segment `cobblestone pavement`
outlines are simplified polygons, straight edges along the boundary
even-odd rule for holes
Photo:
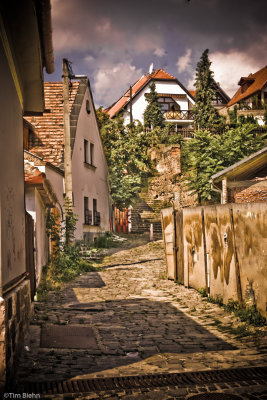
[[[137,247],[118,251],[112,255],[104,258],[99,272],[90,272],[80,277],[60,292],[50,294],[45,302],[35,302],[35,310],[28,335],[24,344],[24,350],[18,366],[15,386],[22,389],[24,381],[42,381],[145,374],[169,372],[180,372],[260,366],[267,365],[266,352],[266,329],[262,328],[250,335],[238,337],[237,333],[243,333],[242,323],[232,314],[226,313],[224,309],[203,299],[195,290],[186,288],[166,279],[163,246],[162,241],[142,243],[136,239],[132,239]],[[83,395],[79,398],[94,399],[114,399],[118,398],[135,399],[182,399],[194,393],[209,392],[215,391],[242,395],[246,399],[267,399],[267,385],[248,385],[244,382],[237,384],[211,385],[183,388],[172,387],[168,388],[105,392]],[[52,325],[87,326],[93,329],[97,345],[86,349],[40,348],[40,335],[42,325]]]

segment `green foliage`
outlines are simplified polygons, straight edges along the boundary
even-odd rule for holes
[[[260,314],[255,305],[250,306],[246,306],[244,303],[241,305],[236,301],[232,300],[234,299],[229,299],[227,305],[225,305],[225,309],[230,312],[232,312],[237,316],[239,317],[241,321],[256,326],[265,326],[266,324],[266,319]]]
[[[146,95],[146,100],[148,104],[144,112],[144,126],[152,128],[161,127],[161,129],[164,125],[164,121],[165,121],[164,117],[162,113],[161,107],[157,100],[157,93],[155,88],[155,84],[153,81],[150,86],[150,91],[151,92]]]
[[[213,73],[210,69],[211,62],[208,57],[209,50],[207,48],[203,53],[200,60],[197,65],[196,74],[196,81],[194,85],[196,89],[195,105],[193,109],[195,122],[199,130],[221,130],[224,123],[218,112],[213,105],[212,102],[215,93],[214,90],[214,82]]]
[[[190,189],[198,193],[200,202],[216,201],[216,198],[211,189],[210,180],[211,176],[258,150],[264,146],[264,139],[267,135],[258,135],[254,133],[255,125],[249,124],[245,124],[229,130],[220,135],[215,135],[205,131],[197,131],[194,138],[184,144],[186,157],[185,164],[185,171],[187,168],[186,179],[188,180]]]
[[[135,201],[147,177],[151,176],[153,172],[153,165],[148,150],[152,146],[158,141],[157,131],[149,132],[144,132],[141,125],[124,127],[122,119],[118,119],[114,120],[110,120],[102,127],[101,132],[102,139],[109,169],[109,183],[112,200],[114,205],[120,209],[127,207]]]
[[[201,287],[203,288],[199,288],[198,291],[202,297],[208,297],[207,291],[206,287]]]
[[[74,234],[76,226],[77,217],[73,214],[71,202],[66,197],[64,206],[65,212],[63,221],[60,222],[56,216],[49,212],[47,216],[47,220],[46,224],[47,234],[52,243],[52,253],[48,264],[43,268],[41,280],[38,290],[38,296],[47,292],[61,287],[62,283],[71,280],[82,272],[91,270],[92,268],[81,256],[80,247],[79,243],[74,244]]]
[[[105,112],[103,111],[103,107],[101,106],[97,109],[96,110],[96,116],[98,124],[99,129],[100,129],[107,123],[109,119],[109,115]]]

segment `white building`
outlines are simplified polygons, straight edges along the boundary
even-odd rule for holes
[[[76,240],[91,239],[95,236],[110,229],[110,211],[109,192],[107,180],[108,170],[101,139],[98,128],[93,100],[88,78],[78,81],[71,82],[69,93],[70,109],[70,121],[72,160],[73,211],[78,217],[75,234]],[[38,156],[64,172],[64,140],[63,117],[63,93],[62,82],[46,82],[44,86],[45,96],[45,111],[42,116],[28,117],[28,139],[24,141],[28,143],[28,151]],[[64,181],[52,176],[52,170],[47,177],[52,184],[62,209],[64,206]]]
[[[174,123],[177,129],[187,129],[193,127],[193,118],[192,109],[195,103],[194,98],[190,92],[173,76],[161,69],[159,69],[149,74],[145,74],[122,95],[119,100],[106,110],[106,111],[112,119],[119,114],[123,116],[124,121],[126,125],[130,123],[131,113],[132,113],[133,122],[139,120],[142,124],[144,120],[143,114],[148,104],[145,95],[149,93],[151,83],[154,82],[158,96],[158,102],[162,107],[162,111],[167,122]]]

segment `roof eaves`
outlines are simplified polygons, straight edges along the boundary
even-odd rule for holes
[[[217,178],[221,178],[226,175],[230,172],[234,170],[236,168],[244,164],[248,163],[255,158],[267,152],[267,146],[257,152],[252,154],[249,156],[235,163],[221,171],[211,176],[211,181],[217,181],[217,183],[220,179]]]

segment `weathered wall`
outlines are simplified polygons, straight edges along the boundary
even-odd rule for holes
[[[267,203],[250,203],[252,204],[233,205],[233,214],[237,254],[240,270],[240,275],[242,294],[243,300],[249,304],[255,301],[259,310],[263,315],[267,316],[267,312],[266,307],[267,303]]]
[[[184,251],[184,282],[185,286],[189,286],[193,287],[197,289],[206,286],[205,265],[204,242],[202,226],[202,208],[198,207],[196,208],[189,208],[183,210],[183,229]]]
[[[267,177],[260,178],[256,178],[252,180],[247,181],[235,182],[233,183],[234,187],[230,187],[228,190],[228,196],[229,202],[238,203],[258,202],[263,201],[267,201]]]
[[[5,78],[1,80],[0,107],[1,113],[0,136],[0,147],[1,151],[0,164],[0,193],[1,199],[0,203],[1,209],[0,215],[1,243],[1,254],[0,266],[2,274],[2,283],[0,275],[0,285],[4,286],[25,271],[25,221],[24,198],[24,180],[23,157],[23,129],[22,112],[20,104],[5,56],[4,51],[0,40],[0,75]]]
[[[183,242],[173,244],[174,248],[182,245],[184,281],[185,286],[189,286],[198,289],[206,287],[213,298],[221,297],[226,304],[230,298],[249,305],[255,304],[260,312],[267,318],[267,289],[267,202],[261,203],[231,204],[189,208],[180,211],[179,221],[176,225],[176,229],[182,230]],[[180,270],[182,263],[177,254],[177,270],[172,276],[183,276]],[[165,228],[163,224],[163,235]]]
[[[23,339],[30,321],[32,310],[30,284],[30,280],[24,280],[20,285],[6,295],[4,300],[5,316],[5,347],[4,352],[6,356],[7,382],[13,378],[13,373],[16,362],[23,345]],[[0,332],[0,338],[1,336],[1,330]]]
[[[167,206],[174,205],[175,209],[180,209],[183,207],[193,206],[197,204],[197,198],[188,189],[183,181],[181,176],[180,157],[180,145],[172,145],[168,146],[164,145],[160,145],[151,151],[151,157],[156,163],[156,167],[158,174],[149,181],[148,188],[144,192],[140,194],[142,201],[134,205],[132,212],[132,233],[139,233],[148,232],[151,223],[153,223],[155,235],[161,234],[160,223],[161,218],[160,215],[160,210]]]

